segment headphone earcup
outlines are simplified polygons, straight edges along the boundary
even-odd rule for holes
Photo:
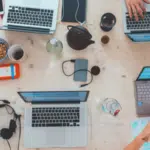
[[[6,140],[8,140],[13,136],[13,132],[11,131],[9,130],[11,129],[3,128],[1,131],[1,137]]]
[[[11,120],[10,122],[9,129],[13,134],[16,130],[17,126],[16,125],[16,121],[15,120]]]

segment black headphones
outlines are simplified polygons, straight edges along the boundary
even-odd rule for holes
[[[21,120],[20,122],[21,115],[18,115],[15,111],[10,105],[10,102],[6,100],[0,100],[0,101],[4,103],[2,104],[0,104],[0,108],[6,108],[6,110],[8,113],[8,114],[12,115],[11,114],[13,115],[13,119],[11,119],[9,124],[9,128],[2,128],[0,131],[0,137],[2,137],[2,139],[7,140],[8,144],[10,148],[11,149],[10,145],[8,141],[13,135],[16,131],[17,125],[16,123],[18,119],[20,124],[21,125]],[[20,138],[21,134],[21,126],[20,127],[20,132],[19,136],[18,149],[19,149]],[[12,110],[10,113],[9,110],[10,109]]]

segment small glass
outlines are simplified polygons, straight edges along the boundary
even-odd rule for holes
[[[118,115],[122,108],[118,101],[115,99],[111,98],[107,98],[103,100],[105,101],[102,102],[102,110],[105,112],[112,114],[114,116]]]
[[[47,52],[51,53],[51,54],[57,58],[60,58],[62,56],[63,46],[62,42],[61,41],[56,39],[57,38],[53,38],[48,41],[46,46]]]
[[[111,29],[115,26],[116,22],[116,17],[111,13],[106,13],[101,17],[101,21],[100,26],[103,31],[107,32],[111,30],[113,30]]]
[[[110,38],[106,35],[105,35],[101,38],[101,42],[104,44],[108,44],[110,40]]]

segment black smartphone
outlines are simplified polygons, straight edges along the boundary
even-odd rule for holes
[[[88,60],[84,59],[76,59],[75,64],[75,71],[78,71],[75,73],[74,76],[74,81],[86,82],[87,80],[87,76],[88,64]],[[79,71],[77,70],[85,70],[83,71]]]
[[[3,0],[0,0],[0,15],[4,13],[3,6]]]
[[[86,19],[86,10],[87,0],[62,0],[62,22],[84,22]]]

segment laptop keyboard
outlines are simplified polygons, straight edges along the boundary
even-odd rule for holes
[[[138,101],[150,101],[150,83],[141,84],[139,83],[140,84],[136,83],[137,89],[137,95]]]
[[[24,25],[44,27],[52,27],[53,17],[54,10],[53,12],[53,10],[43,9],[39,9],[23,7],[11,6],[9,6],[8,14],[7,23],[18,24]]]
[[[33,108],[32,111],[32,127],[69,127],[67,126],[72,127],[80,126],[80,108],[78,107],[55,107],[53,108]]]
[[[139,21],[137,22],[134,17],[131,19],[130,18],[128,14],[128,12],[126,17],[127,29],[130,30],[141,30],[139,29],[143,30],[141,29],[146,30],[150,30],[150,12],[148,12],[144,14],[144,19],[142,19],[139,15]]]

